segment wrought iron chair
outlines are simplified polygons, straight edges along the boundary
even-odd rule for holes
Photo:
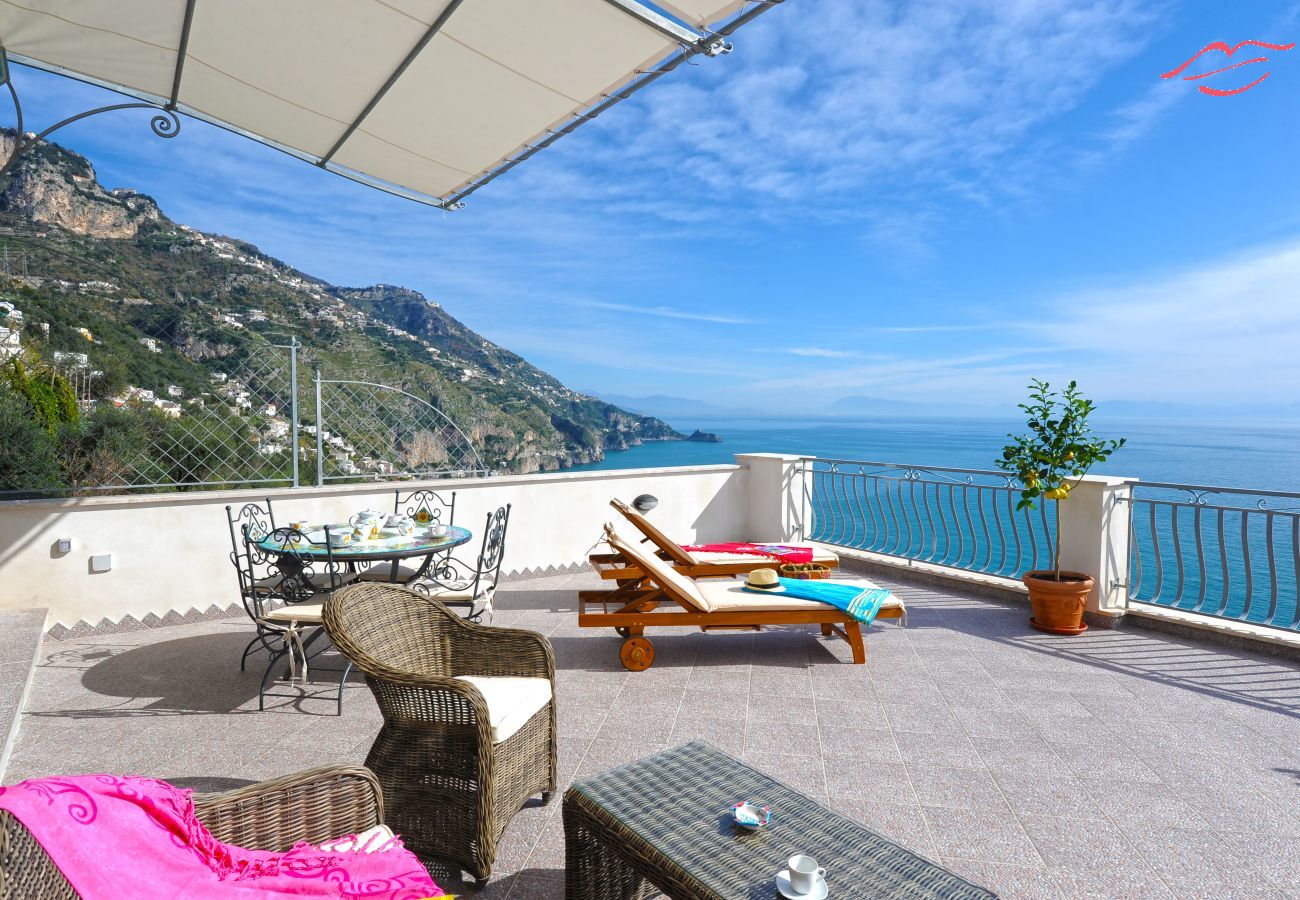
[[[312,545],[306,535],[293,528],[278,528],[257,548],[270,558],[276,579],[274,599],[283,603],[275,607],[265,603],[256,620],[271,655],[259,687],[259,709],[264,709],[265,698],[270,696],[299,697],[295,695],[267,693],[267,687],[279,664],[288,658],[290,684],[296,679],[298,661],[302,666],[302,683],[306,685],[310,663],[329,648],[328,641],[312,648],[324,635],[322,623],[322,608],[329,595],[356,578],[334,559],[327,526],[325,530],[325,561],[306,549]],[[337,697],[338,712],[341,716],[344,686],[352,666],[349,662],[343,669],[317,667],[317,671],[341,672]],[[270,549],[261,549],[269,543]]]
[[[557,784],[557,746],[554,656],[547,638],[531,631],[488,627],[467,622],[436,601],[401,586],[361,582],[334,593],[325,603],[324,625],[338,651],[364,673],[385,721],[365,761],[383,786],[387,822],[422,860],[454,861],[481,882],[490,875],[499,838],[514,814],[537,793],[548,803]]]
[[[456,499],[456,492],[451,490],[445,499],[441,493],[425,489],[410,492],[404,495],[399,489],[395,491],[394,513],[404,513],[421,525],[438,524],[453,525]]]
[[[244,671],[248,655],[258,645],[271,652],[266,630],[259,620],[275,595],[275,588],[279,580],[271,568],[271,560],[258,543],[275,529],[271,500],[267,498],[262,503],[246,503],[236,513],[231,505],[226,506],[232,549],[229,558],[237,573],[241,601],[246,613],[257,629],[257,634],[246,646],[241,656],[240,670]]]
[[[503,560],[511,503],[487,514],[479,555],[472,563],[458,559],[452,554],[433,561],[424,576],[409,585],[412,589],[438,600],[444,606],[468,609],[464,617],[474,622],[491,622],[493,614],[493,599]]]
[[[449,492],[445,497],[442,493],[426,489],[415,490],[404,494],[399,488],[394,493],[394,514],[404,514],[410,517],[419,525],[454,525],[456,491]],[[408,585],[426,570],[426,566],[397,565],[395,571],[391,564],[384,563],[372,566],[358,573],[361,580],[387,582]]]

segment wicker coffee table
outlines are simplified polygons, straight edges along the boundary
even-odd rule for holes
[[[643,898],[662,892],[673,898],[748,900],[777,896],[775,876],[792,854],[807,853],[828,869],[829,898],[993,898],[993,894],[908,851],[703,742],[692,742],[575,783],[564,795],[563,813],[566,842],[566,897],[572,900]],[[772,823],[760,832],[745,832],[732,822],[727,807],[741,798],[772,805]]]

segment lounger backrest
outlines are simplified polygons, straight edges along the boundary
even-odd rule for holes
[[[618,511],[647,538],[661,550],[668,554],[674,563],[679,565],[698,566],[700,562],[686,550],[662,532],[642,514],[619,499],[615,498],[610,500],[610,505]]]
[[[649,580],[678,602],[700,612],[709,612],[712,605],[692,580],[675,571],[670,563],[660,559],[651,551],[621,537],[610,524],[605,524],[606,538],[611,547],[644,572]]]

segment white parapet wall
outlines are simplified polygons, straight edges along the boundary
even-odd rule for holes
[[[471,559],[477,554],[486,513],[509,502],[512,506],[503,572],[540,572],[580,564],[600,537],[602,524],[618,516],[607,504],[613,496],[628,501],[645,492],[660,501],[652,515],[661,528],[681,541],[717,541],[751,538],[749,468],[741,464],[652,469],[595,471],[392,484],[365,484],[293,489],[220,491],[0,502],[0,609],[47,607],[48,627],[121,621],[228,606],[238,602],[236,575],[229,560],[231,545],[225,507],[271,497],[278,525],[301,519],[314,522],[341,521],[363,508],[392,509],[395,488],[404,492],[424,487],[457,493],[455,522],[474,531],[474,539],[459,552]],[[92,557],[112,556],[109,571],[93,571]],[[60,551],[60,540],[71,541],[71,550]]]

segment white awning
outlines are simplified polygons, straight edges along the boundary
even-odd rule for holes
[[[722,52],[716,34],[699,33],[632,0],[0,0],[0,41],[11,60],[66,74],[227,127],[357,180],[437,205],[449,205],[544,144],[609,106],[608,96],[627,93],[677,65],[681,56]],[[710,22],[742,4],[716,0],[683,0],[659,5],[692,22]],[[781,0],[762,0],[746,19]]]

